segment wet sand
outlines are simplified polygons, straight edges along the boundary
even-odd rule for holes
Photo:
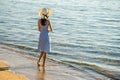
[[[20,75],[24,75],[26,77],[30,80],[99,80],[102,76],[102,78],[107,79],[106,77],[101,75],[97,75],[94,73],[89,73],[83,70],[78,70],[71,67],[67,65],[62,64],[48,59],[46,64],[46,68],[45,66],[44,68],[40,66],[41,67],[37,67],[36,63],[37,61],[37,57],[32,56],[27,54],[25,54],[21,52],[10,48],[0,47],[0,61],[4,61],[6,63],[11,67],[8,69],[15,73]]]
[[[0,80],[29,80],[29,79],[21,75],[16,74],[10,71],[8,71],[9,66],[5,63],[2,61],[0,61]]]

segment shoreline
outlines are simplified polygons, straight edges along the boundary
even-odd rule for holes
[[[37,57],[27,54],[21,51],[20,51],[10,48],[3,46],[1,46],[0,49],[0,60],[4,61],[9,65],[10,65],[9,71],[10,70],[18,74],[23,75],[28,78],[30,79],[28,80],[94,80],[101,79],[102,76],[102,79],[108,79],[108,78],[102,75],[96,75],[96,73],[90,73],[84,70],[77,70],[73,68],[72,69],[69,65],[65,65],[58,62],[53,61],[48,59],[46,65],[46,67],[45,68],[41,67],[38,68],[36,64],[37,60]]]
[[[46,67],[45,68],[41,67],[38,68],[36,62],[37,62],[37,58],[31,55],[24,53],[21,52],[23,51],[14,50],[14,49],[2,46],[1,48],[0,46],[0,61],[3,61],[9,65],[10,65],[10,66],[9,70],[17,74],[23,75],[29,79],[30,80],[62,80],[60,79],[65,80],[71,80],[76,79],[74,80],[78,80],[81,78],[78,76],[71,76],[71,74],[66,74],[68,73],[63,70],[73,71],[73,74],[76,73],[76,74],[80,73],[78,71],[74,71],[72,69],[65,65],[63,65],[48,59],[46,65]]]

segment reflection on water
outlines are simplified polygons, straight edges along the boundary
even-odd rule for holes
[[[76,68],[86,70],[89,72],[95,71],[94,72],[98,71],[98,73],[104,73],[95,68],[97,67],[95,66],[103,68],[105,66],[106,71],[111,71],[113,70],[120,75],[119,64],[120,66],[120,29],[119,25],[120,19],[120,15],[119,17],[120,12],[119,8],[120,0],[90,0],[83,0],[63,0],[47,0],[43,1],[37,0],[0,0],[0,11],[1,9],[0,16],[0,40],[1,44],[5,45],[28,52],[34,55],[34,54],[38,53],[36,51],[38,43],[38,38],[39,34],[37,30],[37,22],[39,18],[38,14],[38,10],[43,7],[48,7],[48,6],[53,9],[53,14],[50,18],[51,21],[53,25],[54,33],[50,34],[51,38],[51,54],[47,55],[51,58],[70,65],[75,67]],[[42,75],[42,71],[40,70],[39,75]],[[113,77],[117,75],[112,72]],[[94,66],[92,65],[90,64],[94,64]]]
[[[41,67],[37,67],[38,70],[36,80],[46,80],[46,72],[45,67],[39,68]]]

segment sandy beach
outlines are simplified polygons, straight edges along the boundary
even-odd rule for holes
[[[24,53],[20,51],[15,50],[11,48],[6,48],[8,47],[1,46],[0,49],[0,60],[3,64],[4,61],[5,65],[3,66],[8,66],[5,68],[8,69],[7,67],[9,67],[10,74],[13,74],[13,76],[17,75],[26,78],[24,79],[18,79],[21,80],[28,80],[26,79],[33,80],[89,80],[87,79],[92,80],[99,80],[102,76],[102,78],[106,79],[106,77],[101,75],[95,75],[95,73],[89,73],[83,70],[78,70],[71,67],[67,65],[62,64],[48,59],[47,62],[46,66],[45,68],[41,67],[37,67],[36,63],[37,59],[38,58]],[[4,75],[5,75],[9,72],[4,72],[2,71],[4,70],[0,71],[0,74]],[[8,80],[6,79],[1,79],[4,80]],[[12,79],[15,80],[19,80],[17,79]],[[0,67],[2,65],[1,63]],[[1,75],[0,76],[1,78]]]
[[[10,66],[5,63],[4,61],[0,61],[0,80],[30,80],[24,76],[16,74],[10,71],[8,71],[8,70]]]
[[[14,49],[10,49],[2,47],[0,49],[0,61],[1,61],[0,65],[1,67],[4,63],[4,66],[8,67],[9,65],[9,70],[12,72],[4,71],[3,73],[3,69],[1,72],[0,70],[0,74],[2,74],[7,76],[5,77],[9,77],[5,74],[13,74],[12,76],[18,75],[21,76],[23,75],[30,80],[76,80],[81,79],[77,76],[79,72],[77,74],[75,70],[75,72],[71,69],[70,68],[63,65],[59,64],[55,62],[53,62],[49,60],[47,60],[47,64],[45,68],[41,67],[37,67],[36,62],[36,58],[32,56],[19,53],[19,52],[12,50]],[[1,80],[8,80],[4,77],[5,78]],[[28,80],[26,79],[18,79],[21,80]],[[12,79],[14,80],[18,80],[17,77],[16,79]],[[0,75],[1,78],[2,75]],[[76,78],[75,76],[76,74]]]

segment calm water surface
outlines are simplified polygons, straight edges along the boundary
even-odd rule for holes
[[[51,8],[53,9],[53,14],[50,18],[53,26],[54,32],[50,33],[51,39],[51,53],[48,54],[49,57],[53,59],[70,65],[78,69],[88,71],[89,73],[93,72],[97,74],[100,74],[105,76],[109,79],[118,80],[120,79],[120,1],[118,0],[65,0],[44,0],[44,2],[39,0],[1,0],[0,3],[0,41],[1,45],[4,45],[25,51],[32,54],[40,54],[36,52],[36,51],[38,44],[38,39],[39,33],[37,30],[37,22],[39,18],[38,14],[38,10],[44,7]],[[105,79],[100,78],[103,80]]]

